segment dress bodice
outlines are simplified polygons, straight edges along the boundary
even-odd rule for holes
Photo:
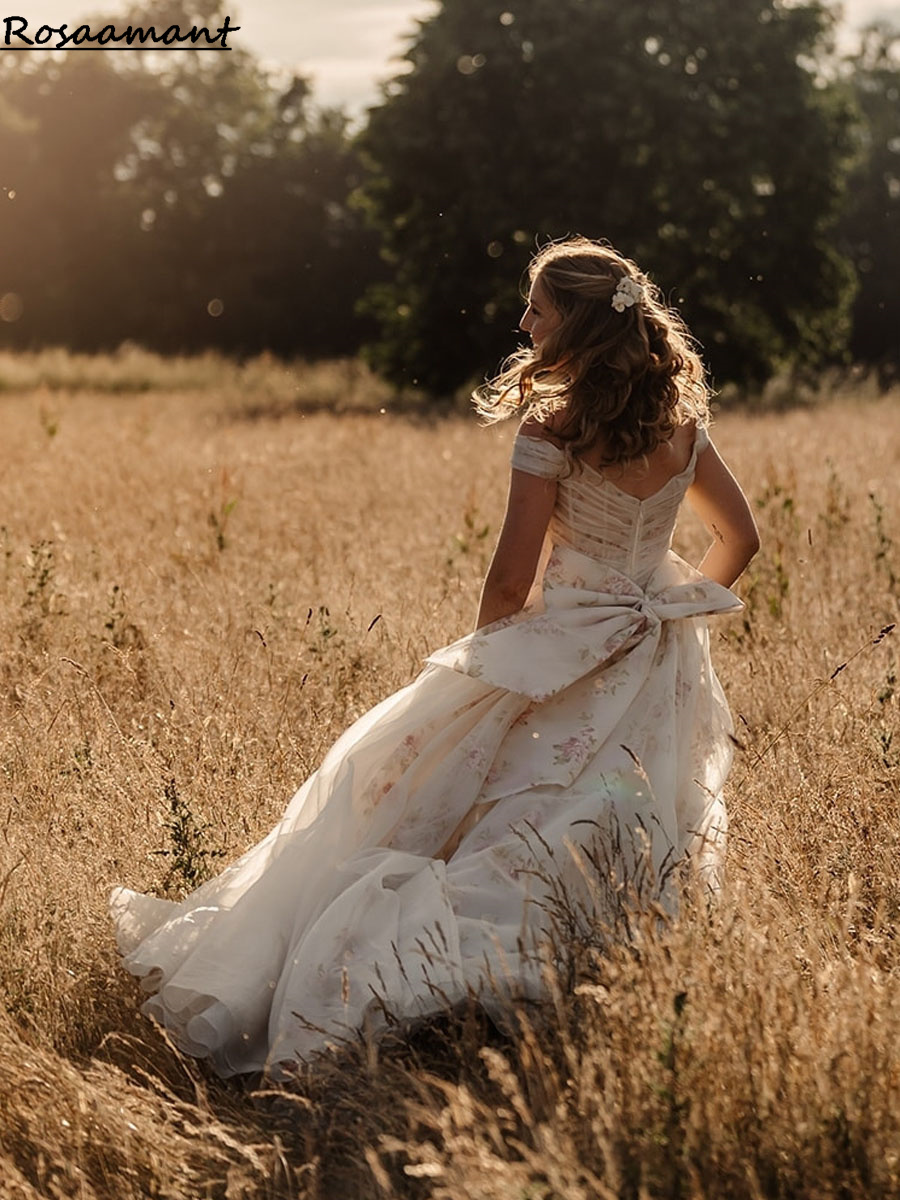
[[[607,564],[644,586],[664,558],[670,547],[678,511],[685,494],[693,479],[698,456],[709,442],[705,428],[698,427],[688,465],[647,498],[639,499],[616,486],[604,473],[578,462],[570,472],[564,452],[547,440],[518,434],[515,440],[511,462],[513,468],[546,478],[558,479],[557,499],[548,530],[551,540]]]

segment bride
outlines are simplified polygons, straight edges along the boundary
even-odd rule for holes
[[[730,587],[756,551],[759,539],[747,501],[709,439],[705,372],[685,326],[638,267],[608,246],[580,238],[549,244],[531,261],[528,303],[520,326],[532,339],[475,398],[489,421],[519,413],[505,520],[484,585],[475,632],[431,654],[417,679],[370,710],[339,739],[266,838],[180,903],[116,888],[110,902],[124,964],[150,995],[143,1006],[187,1053],[207,1058],[220,1075],[264,1071],[276,1075],[362,1029],[377,1033],[387,1007],[399,1020],[423,1015],[474,994],[499,1019],[506,1003],[542,992],[541,942],[553,933],[549,898],[560,885],[596,904],[643,878],[665,902],[672,865],[687,859],[713,882],[724,846],[726,819],[721,793],[730,763],[730,716],[710,661],[705,617],[741,607]],[[677,513],[686,495],[715,540],[696,570],[669,549]]]

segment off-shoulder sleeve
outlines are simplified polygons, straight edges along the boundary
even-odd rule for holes
[[[545,439],[527,437],[519,432],[514,441],[511,463],[512,468],[534,475],[549,479],[560,478],[566,471],[566,456],[564,452]]]

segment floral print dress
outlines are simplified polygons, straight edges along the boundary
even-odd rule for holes
[[[525,609],[433,653],[416,680],[369,711],[343,735],[293,798],[271,833],[218,876],[177,904],[118,887],[110,904],[125,965],[150,995],[142,1009],[166,1027],[183,1051],[208,1059],[219,1074],[280,1071],[363,1030],[378,1033],[386,1007],[396,1018],[414,1018],[475,993],[499,1020],[510,997],[538,997],[542,990],[541,943],[553,929],[548,898],[559,885],[598,902],[589,874],[601,861],[611,880],[667,879],[672,864],[688,858],[714,878],[727,824],[720,792],[730,765],[730,716],[710,661],[705,616],[739,609],[735,595],[692,569],[669,549],[676,515],[708,437],[700,428],[688,466],[648,499],[638,500],[587,466],[568,473],[563,453],[544,440],[516,437],[512,468],[560,481],[549,533],[552,548],[538,596]]]

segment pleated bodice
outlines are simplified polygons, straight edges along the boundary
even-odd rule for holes
[[[691,456],[687,466],[646,499],[639,499],[616,486],[603,472],[582,463],[569,470],[564,452],[547,440],[518,434],[515,440],[511,462],[513,468],[558,481],[557,501],[547,532],[554,543],[564,545],[615,568],[643,587],[665,558],[670,547],[679,507],[693,479],[698,456],[708,442],[707,430],[698,427]]]

